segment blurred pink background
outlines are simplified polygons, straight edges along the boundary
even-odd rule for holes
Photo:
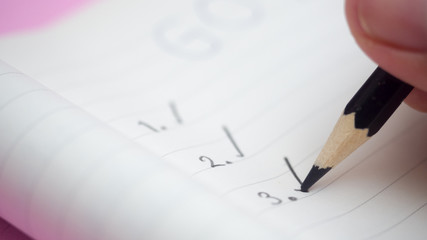
[[[95,0],[0,0],[0,36],[10,33],[34,29],[45,26],[78,9],[86,3]],[[32,240],[2,219],[0,217],[0,240]]]
[[[28,30],[44,26],[76,10],[84,4],[94,0],[0,0],[0,36],[9,33],[20,31]]]

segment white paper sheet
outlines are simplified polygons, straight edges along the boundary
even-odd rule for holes
[[[132,141],[153,153],[153,162],[163,162],[176,168],[230,204],[278,232],[292,239],[313,239],[323,235],[333,239],[399,239],[407,235],[412,239],[424,239],[426,235],[427,169],[427,131],[426,116],[403,105],[378,134],[314,186],[309,194],[298,192],[299,184],[285,163],[286,157],[300,178],[304,178],[346,103],[375,67],[359,50],[352,39],[345,23],[342,1],[249,1],[190,0],[184,1],[112,1],[100,2],[50,28],[0,39],[0,56],[7,62],[31,76],[77,106],[50,101],[50,92],[29,88],[22,91],[32,91],[22,103],[16,100],[13,110],[1,109],[2,119],[18,124],[23,121],[23,128],[9,127],[1,143],[2,153],[12,158],[1,165],[3,179],[15,179],[13,183],[3,180],[1,184],[5,188],[19,182],[27,190],[34,189],[34,193],[17,201],[9,195],[11,207],[1,211],[11,223],[26,222],[25,228],[40,238],[76,236],[72,229],[81,229],[85,236],[104,236],[104,228],[87,224],[86,219],[93,217],[93,222],[104,221],[105,214],[115,216],[102,225],[129,227],[131,232],[115,232],[111,239],[145,235],[142,229],[150,225],[146,217],[155,216],[162,220],[162,213],[153,208],[150,201],[171,199],[168,186],[157,185],[159,181],[173,181],[164,173],[155,178],[156,186],[142,184],[130,198],[122,198],[122,187],[143,174],[136,171],[140,163],[134,153],[123,150]],[[173,228],[188,213],[177,209],[177,217],[165,222],[174,230],[161,237],[175,240],[181,230]],[[119,140],[95,126],[107,124],[130,141]],[[213,221],[210,231],[229,234],[222,221]],[[206,238],[209,234],[200,226],[194,229],[195,239]],[[160,194],[142,202],[145,197],[139,195],[147,188]],[[86,112],[100,121],[73,119],[75,111],[82,119]],[[176,207],[159,204],[166,215]],[[112,191],[95,190],[110,184],[115,186]],[[187,203],[187,209],[197,208],[200,201]],[[54,117],[43,119],[51,111],[59,111]],[[30,96],[43,95],[45,99],[34,101]],[[32,158],[33,151],[38,152],[43,159]],[[200,217],[209,221],[208,213],[200,212]],[[34,229],[49,229],[54,233],[38,232]],[[6,94],[13,91],[12,85],[7,85]],[[112,181],[124,177],[124,183]],[[73,135],[81,140],[73,142]],[[41,141],[44,135],[51,137]]]

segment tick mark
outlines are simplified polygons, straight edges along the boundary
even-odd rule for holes
[[[169,104],[170,110],[171,108],[172,113],[174,116],[178,124],[182,124],[182,122],[183,122],[181,117],[177,109],[175,102],[171,101]]]
[[[289,169],[293,175],[299,183],[301,186],[302,182],[298,176],[297,175],[290,163],[287,157],[284,157],[284,159]]]
[[[232,135],[226,126],[224,124],[223,129],[226,135],[238,153],[237,157],[244,157],[244,155],[236,143]]]

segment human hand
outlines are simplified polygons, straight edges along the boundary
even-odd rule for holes
[[[358,44],[365,53],[382,68],[400,79],[414,86],[414,89],[406,99],[405,102],[417,110],[427,112],[427,0],[346,0],[346,11],[347,19],[350,29]]]

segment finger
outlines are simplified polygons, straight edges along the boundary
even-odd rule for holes
[[[427,92],[422,91],[418,89],[414,89],[409,96],[405,99],[405,103],[406,103],[413,108],[419,111],[426,112],[427,112]]]
[[[393,75],[407,82],[415,87],[427,92],[427,0],[346,0],[346,10],[347,18],[351,31],[359,45],[369,57],[384,69]]]

